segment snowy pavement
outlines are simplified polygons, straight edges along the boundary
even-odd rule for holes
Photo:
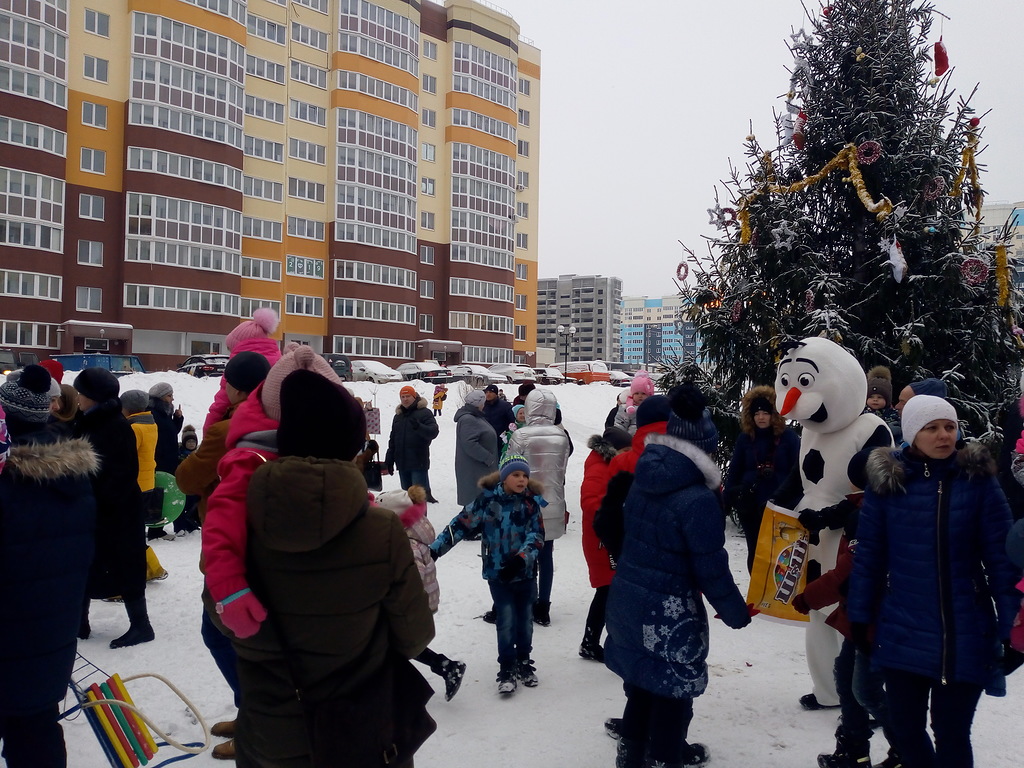
[[[599,432],[619,390],[605,385],[553,387],[575,446],[568,473],[566,494],[572,515],[568,533],[556,542],[551,627],[534,627],[534,653],[540,685],[533,689],[521,688],[510,700],[499,699],[494,680],[497,671],[495,629],[478,618],[491,604],[487,587],[480,575],[479,548],[475,542],[463,542],[438,562],[442,599],[431,648],[469,665],[462,689],[452,702],[444,702],[442,679],[423,670],[437,693],[428,706],[439,728],[416,756],[416,768],[552,768],[614,765],[615,742],[603,734],[603,719],[622,714],[621,680],[600,664],[578,658],[577,651],[592,594],[581,549],[579,491],[589,435]],[[748,628],[734,631],[712,620],[709,688],[695,703],[691,739],[708,744],[713,766],[724,768],[790,768],[815,765],[818,752],[832,752],[837,710],[802,711],[797,699],[811,689],[803,658],[802,630],[756,618]],[[156,641],[128,649],[110,650],[106,645],[128,627],[123,605],[94,601],[91,614],[92,637],[79,645],[81,653],[106,672],[127,676],[150,671],[167,677],[192,700],[208,724],[234,716],[230,693],[200,638],[199,534],[153,544],[170,577],[150,584],[147,594]],[[1024,671],[1008,679],[1009,695],[1003,699],[983,696],[974,725],[976,764],[985,768],[1009,768],[1020,763],[1013,735],[1018,733],[1024,696]],[[440,422],[441,431],[432,448],[431,485],[439,504],[430,505],[429,517],[438,530],[458,512],[453,465],[455,428],[452,418],[462,401],[459,385],[453,385]],[[158,683],[147,680],[127,684],[135,702],[176,739],[196,741],[201,734],[184,707]],[[219,380],[196,380],[176,372],[132,375],[121,380],[122,389],[147,389],[158,381],[169,381],[189,423],[200,429]],[[64,725],[71,768],[103,768],[108,764],[83,716]],[[373,399],[381,408],[385,433],[397,404],[400,385],[356,383],[349,386],[360,398]],[[743,539],[730,524],[727,543],[733,573],[742,591],[746,589]],[[183,763],[188,766],[224,766],[207,752]],[[873,759],[880,763],[887,749],[880,733],[873,740]],[[385,490],[398,487],[397,478],[385,478]],[[169,758],[175,751],[164,746],[156,758]],[[420,383],[420,394],[430,396],[434,386]],[[510,400],[517,390],[510,384],[504,388]]]

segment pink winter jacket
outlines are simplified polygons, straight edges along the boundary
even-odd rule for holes
[[[263,464],[278,458],[276,447],[276,431],[279,423],[265,414],[262,405],[262,383],[248,398],[240,404],[231,419],[226,442],[227,452],[218,464],[219,484],[210,496],[202,532],[202,550],[205,562],[207,589],[215,602],[249,587],[246,576],[247,521],[247,491],[251,475]]]
[[[435,530],[426,515],[426,502],[407,507],[399,516],[410,542],[416,564],[427,595],[430,609],[433,614],[437,611],[439,603],[439,586],[436,569],[436,565],[429,552],[429,546],[436,538]]]
[[[278,342],[271,338],[256,338],[240,341],[231,352],[231,358],[243,351],[252,351],[264,355],[272,367],[282,356]],[[209,410],[203,428],[205,432],[211,425],[223,420],[230,406],[226,391],[226,380],[222,375],[219,388]]]

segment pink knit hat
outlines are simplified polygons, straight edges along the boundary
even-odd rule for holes
[[[281,407],[280,398],[282,381],[292,372],[302,369],[312,371],[334,384],[340,389],[344,388],[341,381],[328,362],[310,347],[290,342],[285,349],[285,353],[270,370],[263,385],[261,400],[265,414],[276,421],[281,420]]]
[[[228,350],[232,350],[239,342],[250,339],[269,337],[277,329],[279,322],[278,314],[272,309],[264,307],[254,311],[252,320],[243,321],[226,336],[225,342]]]
[[[635,374],[630,386],[630,395],[640,393],[650,396],[655,393],[655,388],[654,383],[647,372],[640,371]]]

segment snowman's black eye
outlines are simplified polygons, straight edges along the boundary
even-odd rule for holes
[[[788,374],[782,374],[780,378],[780,382],[783,387],[789,386],[789,378]]]
[[[815,380],[813,375],[809,373],[802,373],[798,378],[798,382],[801,387],[808,387],[812,385]]]

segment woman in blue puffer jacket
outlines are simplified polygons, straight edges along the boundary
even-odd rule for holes
[[[906,450],[876,449],[868,459],[868,482],[858,530],[858,549],[850,585],[848,612],[857,642],[867,648],[866,624],[876,623],[872,660],[883,671],[896,744],[905,768],[968,767],[974,765],[969,732],[981,692],[1000,674],[1000,642],[1006,642],[1021,596],[1015,591],[1016,571],[1003,550],[1011,519],[1009,508],[995,476],[995,463],[985,447],[974,442],[956,451],[958,423],[955,408],[942,398],[920,395],[907,402],[901,417]],[[934,745],[926,729],[929,699]]]

